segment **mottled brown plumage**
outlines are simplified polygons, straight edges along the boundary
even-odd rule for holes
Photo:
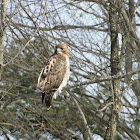
[[[38,79],[38,85],[42,92],[43,92],[42,97],[42,103],[44,98],[45,98],[45,102],[48,109],[51,107],[52,103],[52,99],[53,97],[56,98],[57,96],[57,94],[61,93],[62,88],[66,85],[69,78],[70,67],[69,66],[69,57],[70,53],[68,47],[66,45],[62,44],[58,44],[56,47],[55,52],[47,61],[46,64],[42,70]]]

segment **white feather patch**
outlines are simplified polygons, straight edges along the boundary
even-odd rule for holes
[[[42,73],[43,73],[44,68],[42,68],[42,70],[39,76],[38,81],[37,87],[39,88],[40,81]]]
[[[69,59],[67,56],[66,60],[66,64],[67,62],[66,67],[66,72],[65,72],[63,80],[57,91],[53,96],[53,97],[55,100],[60,93],[61,93],[62,89],[62,88],[66,86],[68,79],[69,81],[70,71]]]

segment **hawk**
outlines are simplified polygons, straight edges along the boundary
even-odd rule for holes
[[[53,55],[46,61],[46,65],[45,65],[40,74],[38,80],[38,87],[41,89],[42,93],[42,104],[45,97],[45,103],[48,110],[51,107],[53,98],[56,99],[56,98],[61,92],[62,88],[66,86],[68,79],[69,81],[70,69],[69,60],[70,52],[68,48],[65,44],[60,44],[56,45],[55,51]]]

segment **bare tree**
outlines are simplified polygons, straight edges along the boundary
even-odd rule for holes
[[[138,140],[140,136],[139,131],[139,110],[140,106],[139,101],[139,52],[140,48],[139,31],[140,10],[139,8],[140,2],[132,0],[126,1],[105,0],[67,1],[51,1],[41,0],[31,1],[7,0],[7,14],[5,15],[4,24],[1,29],[7,26],[3,42],[4,52],[0,62],[3,66],[3,71],[1,75],[2,79],[0,83],[0,131],[1,137],[8,139],[12,137],[16,139],[65,139],[82,139],[86,140],[91,139],[129,139]],[[67,87],[63,90],[63,94],[56,99],[52,107],[49,112],[41,102],[41,94],[36,86],[38,76],[42,66],[46,60],[54,50],[55,45],[59,43],[64,43],[69,46],[71,53],[70,59],[71,69],[70,79]]]

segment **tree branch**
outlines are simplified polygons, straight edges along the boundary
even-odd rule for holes
[[[58,30],[64,30],[77,29],[81,29],[94,30],[106,32],[108,32],[108,29],[107,28],[105,29],[106,28],[102,29],[96,28],[97,25],[84,26],[72,25],[57,25],[52,28],[40,27],[39,26],[39,30],[45,31]],[[32,29],[34,29],[35,31],[36,27],[31,26],[18,23],[15,23],[16,26],[24,27]]]
[[[82,117],[84,124],[89,136],[90,140],[93,140],[91,131],[88,125],[87,121],[83,112],[79,104],[76,99],[72,96],[73,99]],[[70,94],[72,94],[72,93],[69,89]]]
[[[109,76],[102,78],[98,79],[90,80],[83,82],[79,82],[69,87],[71,88],[79,86],[87,85],[97,83],[108,81],[115,79],[119,79],[134,75],[139,73],[140,71],[140,70],[134,70],[136,71],[132,71],[127,73],[123,75],[117,75]]]

